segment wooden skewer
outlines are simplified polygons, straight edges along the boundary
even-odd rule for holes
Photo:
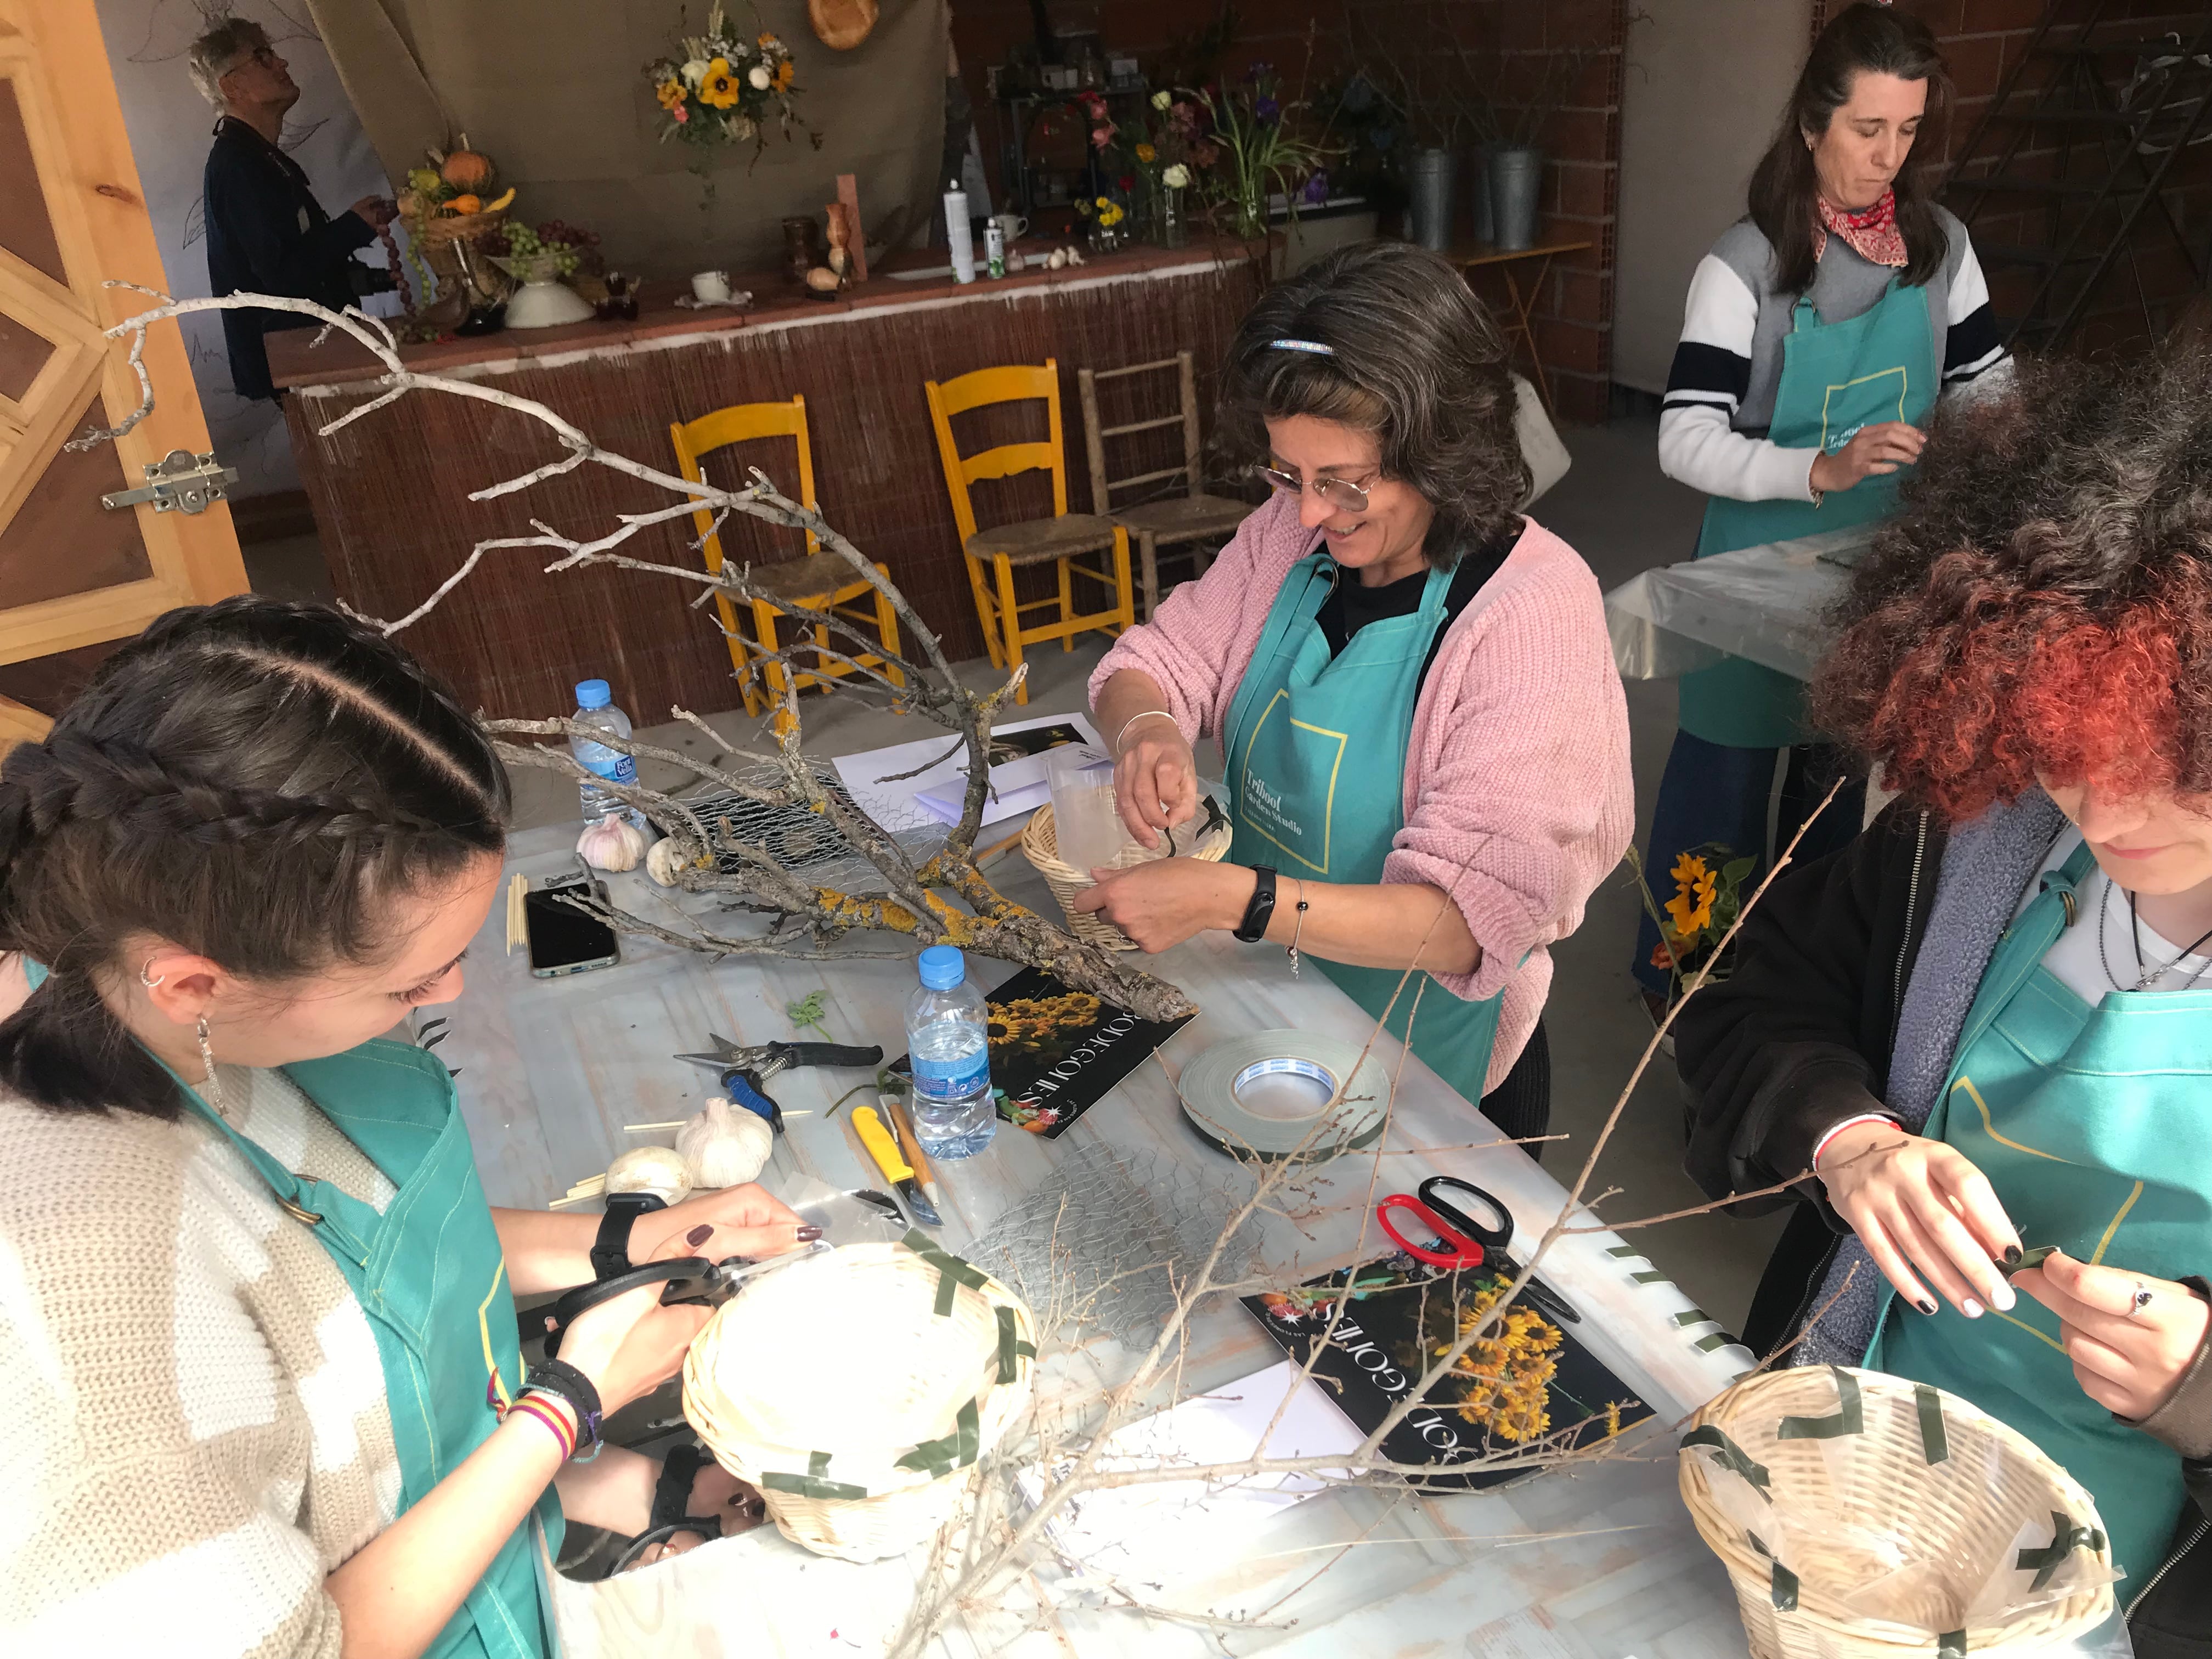
[[[684,1128],[690,1119],[665,1122],[627,1124],[623,1126],[625,1133],[645,1133],[674,1131]]]
[[[526,876],[518,872],[512,878],[507,889],[506,923],[506,953],[511,957],[517,945],[526,940],[526,914],[523,902],[529,888]]]

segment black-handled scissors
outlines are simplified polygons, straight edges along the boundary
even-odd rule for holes
[[[673,1258],[644,1264],[569,1290],[550,1306],[522,1316],[526,1325],[536,1321],[539,1331],[526,1331],[526,1335],[544,1334],[547,1358],[556,1357],[567,1328],[586,1311],[621,1295],[659,1282],[665,1285],[659,1300],[663,1306],[690,1303],[716,1307],[729,1300],[744,1283],[761,1274],[833,1249],[829,1241],[817,1239],[776,1256],[757,1259],[738,1255],[714,1261],[701,1257]]]
[[[1423,1181],[1417,1188],[1419,1200],[1456,1232],[1480,1247],[1475,1253],[1479,1262],[1484,1254],[1504,1257],[1514,1234],[1515,1224],[1510,1209],[1495,1195],[1464,1180],[1449,1176],[1432,1176]],[[1522,1289],[1529,1302],[1560,1321],[1580,1323],[1580,1315],[1563,1297],[1532,1276]],[[1491,1212],[1495,1220],[1486,1225],[1441,1195],[1448,1191],[1470,1200]]]

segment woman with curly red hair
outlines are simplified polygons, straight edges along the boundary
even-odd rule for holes
[[[1748,1338],[1764,1349],[1798,1334],[1791,1361],[1863,1364],[1960,1393],[2029,1436],[2093,1492],[2111,1540],[2137,1654],[2202,1653],[2212,1623],[2212,1573],[2167,1567],[2205,1537],[2212,1467],[2212,1380],[2205,1273],[2212,1270],[2212,357],[2192,353],[2172,363],[2121,368],[2057,363],[2024,372],[2017,392],[1949,421],[1904,510],[1861,570],[1814,696],[1823,724],[1869,757],[1899,799],[1856,842],[1778,881],[1744,927],[1735,973],[1681,1010],[1677,1049],[1693,1103],[1690,1171],[1716,1198],[1797,1183],[1743,1210],[1801,1202],[1754,1305]]]

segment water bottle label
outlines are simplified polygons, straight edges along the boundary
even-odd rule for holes
[[[988,1087],[989,1079],[988,1048],[943,1060],[933,1060],[916,1055],[911,1060],[913,1076],[916,1094],[933,1101],[951,1102],[970,1096]]]
[[[613,754],[611,762],[586,763],[586,769],[597,775],[624,786],[635,786],[638,779],[635,757],[626,754]]]

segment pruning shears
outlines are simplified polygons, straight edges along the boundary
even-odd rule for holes
[[[880,1065],[884,1055],[880,1045],[858,1046],[826,1043],[775,1042],[749,1047],[739,1046],[718,1035],[708,1034],[712,1052],[677,1054],[675,1058],[708,1067],[716,1073],[720,1085],[732,1101],[764,1118],[778,1133],[785,1128],[781,1107],[763,1090],[767,1079],[786,1070],[807,1067],[872,1068]]]

